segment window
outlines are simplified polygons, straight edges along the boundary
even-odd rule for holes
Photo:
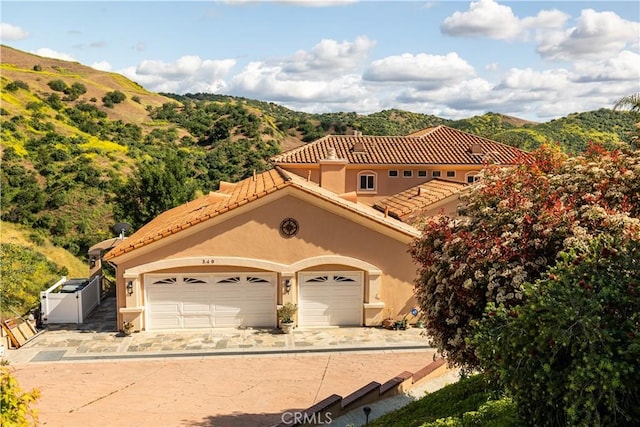
[[[456,171],[447,171],[446,174],[447,177],[451,178],[455,178],[456,176]]]
[[[412,177],[413,175],[413,171],[411,170],[403,170],[403,177],[408,178]]]
[[[389,170],[388,175],[390,177],[398,177],[399,175],[399,171],[397,170]]]
[[[359,175],[359,185],[358,189],[362,191],[374,191],[375,189],[375,174],[371,173],[362,173],[360,174]]]
[[[467,175],[467,183],[474,183],[480,179],[480,177],[481,176],[473,174],[475,175]]]
[[[441,171],[432,171],[432,177],[437,178],[441,177]]]
[[[418,177],[427,177],[427,171],[425,170],[419,170],[418,173]]]

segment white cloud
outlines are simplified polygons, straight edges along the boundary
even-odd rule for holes
[[[468,11],[462,12],[457,11],[451,16],[446,18],[441,26],[441,31],[446,34],[456,36],[483,36],[501,39],[508,39],[517,37],[521,30],[518,25],[519,21],[512,11],[510,7],[498,4],[492,0],[480,0],[471,3]]]
[[[545,28],[561,28],[569,17],[565,13],[555,10],[543,10],[534,17],[518,18],[509,6],[502,5],[493,0],[480,0],[471,3],[468,11],[462,12],[457,12],[446,18],[441,26],[441,31],[445,34],[453,36],[486,37],[505,40],[524,39],[528,37],[531,30]]]
[[[2,22],[0,25],[0,40],[5,41],[21,40],[28,37],[29,33],[20,27],[8,23]]]
[[[588,82],[591,81],[603,82],[618,81],[640,82],[640,54],[626,50],[619,53],[617,56],[600,61],[579,61],[574,64],[574,69],[579,76],[576,81]]]
[[[484,69],[488,71],[496,71],[500,68],[498,63],[490,63],[485,65]]]
[[[317,109],[330,110],[339,110],[356,106],[363,108],[377,104],[363,82],[359,70],[376,42],[362,35],[353,41],[338,41],[325,38],[308,51],[301,50],[288,57],[267,61],[254,61],[247,64],[241,72],[232,78],[228,91],[237,95],[283,103],[291,108],[298,107],[303,111],[311,112]]]
[[[184,56],[173,62],[167,62],[155,60],[145,60],[136,67],[125,68],[121,73],[152,91],[177,93],[202,92],[218,93],[225,88],[226,84],[223,80],[235,65],[236,61],[232,59],[218,60],[204,60],[197,56]]]
[[[538,50],[543,58],[555,60],[598,59],[616,56],[621,50],[631,47],[638,48],[640,29],[640,23],[626,20],[611,11],[597,12],[591,9],[585,9],[581,13],[576,26],[562,32],[551,32],[541,35]]]
[[[389,57],[374,61],[362,76],[366,80],[380,82],[418,82],[427,87],[431,87],[458,81],[475,75],[474,68],[464,60],[457,53],[453,52],[443,56],[423,54],[414,55],[410,54]]]
[[[281,72],[282,68],[278,66],[271,66],[262,62],[252,62],[245,67],[242,72],[232,78],[230,90],[234,93],[244,96],[273,101],[283,101],[298,102],[302,101],[339,103],[349,101],[360,95],[367,94],[362,86],[360,77],[353,74],[347,74],[340,77],[323,80],[305,80],[288,78],[287,74]]]
[[[111,64],[107,61],[97,61],[99,62],[95,62],[90,66],[93,68],[97,70],[103,71],[107,71],[107,72],[112,70],[112,68]]]
[[[282,60],[280,65],[283,73],[287,74],[288,78],[297,79],[319,78],[321,79],[329,77],[331,75],[338,75],[355,70],[366,58],[369,53],[376,43],[366,37],[362,36],[357,38],[352,42],[344,41],[340,43],[334,40],[328,39],[323,39],[308,52],[303,50],[297,52],[289,58]]]
[[[512,68],[505,75],[497,89],[501,89],[530,91],[561,90],[566,87],[570,83],[571,77],[570,73],[564,69],[554,69],[542,71],[535,71],[529,68],[523,69]]]
[[[40,56],[63,60],[68,61],[76,62],[76,59],[72,55],[56,51],[52,49],[48,48],[41,48],[32,53]]]

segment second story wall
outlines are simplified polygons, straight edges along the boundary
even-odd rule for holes
[[[337,193],[343,193],[356,192],[359,200],[365,203],[374,203],[381,199],[398,193],[428,181],[435,178],[464,183],[472,182],[481,170],[481,165],[392,165],[388,166],[370,165],[356,165],[348,164],[343,175],[333,174],[322,179],[319,165],[310,165],[287,167],[282,167],[287,171],[295,174]],[[344,176],[344,190],[334,180],[339,176]],[[327,186],[330,181],[331,185]]]

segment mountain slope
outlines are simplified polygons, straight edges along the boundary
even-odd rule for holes
[[[167,159],[175,157],[185,169],[184,185],[194,189],[195,194],[216,190],[220,180],[235,181],[270,167],[269,158],[282,151],[330,134],[346,134],[356,130],[368,135],[403,135],[431,126],[444,124],[526,149],[532,149],[546,142],[558,142],[571,152],[581,152],[590,140],[618,145],[639,121],[636,113],[603,110],[581,113],[547,123],[534,123],[494,113],[455,121],[424,114],[392,109],[368,115],[345,112],[312,114],[294,111],[274,103],[216,94],[193,94],[181,95],[152,93],[121,75],[99,71],[81,64],[38,56],[0,45],[2,82],[0,117],[2,162],[2,219],[32,227],[46,233],[56,243],[82,258],[90,245],[111,236],[110,224],[132,219],[121,199],[129,197],[127,185],[135,182],[144,167],[152,174],[166,173]]]
[[[172,100],[164,96],[150,92],[137,84],[119,74],[101,71],[78,63],[43,57],[21,51],[2,45],[0,51],[3,86],[10,81],[21,80],[28,84],[33,93],[42,96],[56,92],[47,85],[54,80],[63,80],[70,86],[76,82],[84,84],[87,90],[77,102],[94,98],[98,104],[106,93],[117,90],[122,92],[129,98],[138,97],[141,102],[126,102],[116,109],[105,109],[110,120],[121,120],[139,124],[153,126],[145,110],[147,106],[157,107]],[[13,114],[25,114],[26,101],[34,101],[34,98],[13,100],[10,96],[6,98],[3,90],[3,107]]]

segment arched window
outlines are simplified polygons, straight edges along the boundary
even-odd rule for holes
[[[376,192],[376,173],[369,171],[363,171],[358,174],[358,192]]]
[[[480,174],[479,176],[477,172],[471,172],[466,174],[466,179],[467,183],[471,184],[477,182],[480,178]]]

